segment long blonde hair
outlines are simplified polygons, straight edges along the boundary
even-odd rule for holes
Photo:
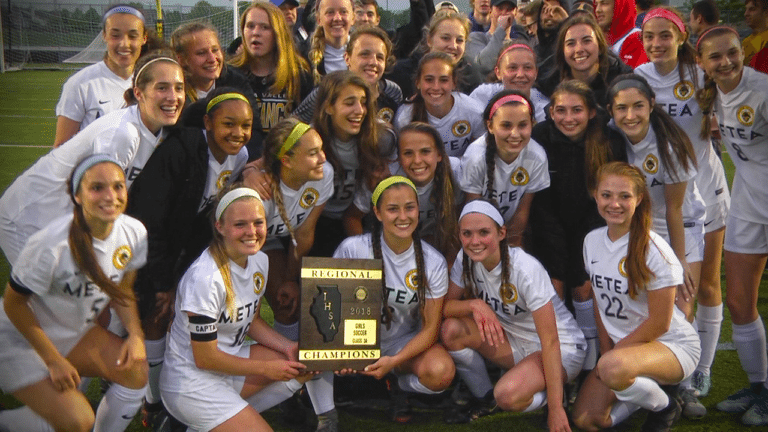
[[[326,44],[326,38],[323,26],[318,23],[312,35],[311,40],[310,49],[307,56],[309,60],[315,85],[319,84],[322,77],[318,69],[321,62],[323,61]],[[323,0],[318,0],[316,4],[313,13],[317,18]],[[350,9],[350,13],[354,15],[354,4],[352,0],[345,0],[349,3]]]

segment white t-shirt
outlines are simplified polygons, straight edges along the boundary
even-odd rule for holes
[[[527,348],[526,352],[541,351],[541,343],[534,323],[533,312],[552,302],[554,309],[560,344],[584,344],[584,337],[575,320],[557,295],[546,271],[537,260],[519,248],[509,247],[509,284],[502,289],[501,261],[492,271],[487,271],[481,263],[473,263],[473,276],[477,292],[474,296],[483,300],[496,314],[508,337],[519,342]],[[466,289],[462,280],[463,268],[463,251],[460,251],[452,267],[450,278],[453,283],[462,288]]]
[[[333,183],[334,189],[333,195],[328,201],[324,209],[323,214],[328,217],[334,219],[341,219],[345,211],[353,201],[357,186],[356,176],[356,172],[359,167],[358,152],[358,142],[357,137],[345,142],[334,138],[331,145],[342,168],[342,172],[335,172]]]
[[[614,242],[609,239],[606,226],[592,231],[585,238],[583,252],[585,268],[590,276],[595,300],[603,324],[612,341],[616,343],[626,337],[648,318],[648,305],[647,292],[681,284],[683,280],[683,269],[671,248],[657,233],[651,232],[650,246],[646,260],[648,266],[655,275],[645,290],[640,290],[634,300],[629,296],[625,262],[629,237],[629,233]],[[698,334],[686,320],[684,315],[677,307],[673,307],[673,314],[669,330],[656,340],[678,344],[699,344]]]
[[[293,190],[281,181],[280,188],[283,198],[283,203],[289,222],[294,230],[301,225],[315,207],[325,204],[333,193],[333,185],[334,171],[332,165],[326,161],[323,166],[323,176],[321,180],[307,182],[297,190]],[[274,199],[263,201],[267,223],[267,232],[268,238],[264,250],[283,249],[278,237],[290,236]]]
[[[469,144],[485,133],[485,126],[482,117],[484,107],[476,100],[462,93],[452,91],[453,101],[453,107],[444,117],[439,118],[427,113],[428,123],[437,129],[443,140],[446,152],[450,156],[461,157]],[[398,110],[394,122],[394,127],[398,132],[412,121],[413,104],[403,104]]]
[[[66,356],[84,335],[96,324],[95,320],[110,301],[110,297],[88,278],[75,262],[68,241],[69,231],[74,216],[70,214],[56,219],[29,239],[22,251],[11,275],[12,283],[33,292],[29,298],[28,303],[42,329],[61,354]],[[141,268],[147,261],[147,231],[140,221],[126,215],[121,215],[115,220],[111,233],[103,240],[92,238],[96,260],[106,276],[115,281],[120,281],[126,273]],[[9,335],[18,332],[0,306],[0,339],[6,340]]]
[[[489,196],[497,201],[505,221],[510,221],[514,215],[521,198],[526,193],[535,193],[550,186],[550,178],[548,168],[548,161],[544,150],[535,140],[531,139],[513,162],[508,164],[496,155],[495,159],[494,189]],[[486,138],[484,134],[469,146],[461,161],[462,173],[460,184],[464,192],[488,197],[487,184],[487,167],[485,158],[486,150]]]
[[[230,314],[226,300],[226,289],[220,272],[209,250],[207,248],[185,273],[178,285],[175,307],[176,313],[171,327],[160,384],[161,391],[182,392],[199,391],[213,384],[226,375],[217,372],[199,369],[195,364],[189,328],[189,313],[215,319],[217,328],[217,348],[223,352],[235,356],[242,346],[251,324],[258,310],[258,305],[266,287],[269,264],[266,254],[262,252],[249,256],[247,260],[247,265],[244,269],[230,260],[229,266],[234,294],[234,314]]]
[[[73,212],[73,205],[67,192],[67,181],[74,167],[84,158],[99,153],[105,153],[115,158],[126,173],[126,186],[130,187],[157,146],[164,138],[166,133],[163,129],[157,137],[149,131],[140,119],[138,107],[136,105],[111,113],[97,120],[64,144],[52,150],[38,160],[12,183],[0,198],[0,223],[4,227],[0,231],[11,230],[30,236],[44,227],[52,217]]]
[[[65,117],[80,123],[80,131],[100,117],[125,107],[124,92],[132,86],[132,78],[124,79],[117,75],[108,68],[103,60],[95,64],[86,67],[70,77],[63,86],[61,96],[56,106],[56,115]]]
[[[492,98],[498,93],[505,89],[503,83],[485,83],[478,86],[470,95],[470,97],[478,101],[484,107],[486,107]],[[550,100],[536,88],[531,88],[530,93],[530,99],[534,107],[534,117],[536,122],[541,122],[546,120],[545,109],[550,102]]]
[[[661,159],[654,129],[650,126],[646,137],[637,144],[631,144],[626,139],[627,157],[629,163],[641,169],[644,173],[652,205],[653,230],[664,237],[668,238],[666,215],[665,185],[678,183],[687,182],[682,211],[683,223],[685,227],[703,226],[706,210],[705,206],[694,180],[696,176],[696,168],[691,164],[687,172],[675,158],[670,145],[669,151],[672,157],[674,173],[667,170]],[[610,125],[621,132],[611,119]]]
[[[419,311],[417,288],[415,284],[416,271],[416,260],[413,243],[409,249],[397,256],[385,243],[382,235],[381,244],[388,305],[392,311],[392,319],[390,329],[382,325],[381,338],[383,344],[390,344],[402,337],[420,330],[422,323]],[[435,299],[444,297],[448,288],[448,273],[445,258],[430,245],[421,241],[428,288],[425,294],[425,299]],[[333,258],[356,259],[354,258],[373,259],[373,252],[371,234],[365,234],[346,238],[339,246],[334,253]]]
[[[635,69],[635,73],[645,78],[656,93],[656,104],[662,107],[686,133],[691,141],[697,157],[697,174],[695,180],[706,207],[723,201],[730,202],[730,196],[722,163],[715,153],[710,139],[700,139],[699,134],[702,117],[702,113],[695,97],[694,79],[690,76],[688,69],[684,67],[684,80],[680,83],[679,70],[679,64],[668,74],[664,76],[660,75],[653,64],[649,62],[639,66]],[[704,82],[704,72],[696,67],[697,76],[696,81],[700,87]]]
[[[323,61],[326,74],[336,71],[343,70],[347,70],[348,67],[344,59],[344,54],[346,50],[346,45],[338,49],[326,44],[325,48]]]
[[[206,182],[205,191],[198,209],[198,213],[205,209],[207,205],[213,202],[216,196],[223,188],[231,183],[236,178],[237,178],[244,168],[248,159],[248,151],[244,145],[236,155],[227,155],[221,164],[217,161],[209,149],[208,152],[208,174]]]
[[[737,87],[726,95],[719,90],[715,103],[715,110],[719,123],[720,132],[736,169],[732,186],[732,200],[730,213],[741,219],[761,224],[768,224],[768,169],[768,76],[749,67],[744,67],[741,81]]]

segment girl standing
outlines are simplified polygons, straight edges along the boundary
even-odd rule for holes
[[[492,200],[499,206],[505,223],[508,238],[512,246],[522,245],[522,236],[527,225],[532,200],[535,193],[548,187],[550,182],[546,154],[540,145],[530,138],[533,125],[533,107],[529,100],[518,92],[505,90],[499,93],[490,101],[483,114],[488,131],[485,135],[470,145],[462,158],[462,177],[460,181],[461,188],[467,195],[468,201],[482,197]]]
[[[139,409],[147,380],[147,365],[142,333],[132,289],[136,270],[145,264],[147,253],[147,232],[140,222],[123,214],[126,203],[126,185],[122,166],[107,154],[93,154],[78,163],[65,186],[74,206],[70,215],[56,219],[29,239],[15,264],[2,301],[4,308],[0,315],[0,335],[4,348],[1,355],[0,386],[5,394],[11,394],[27,406],[0,412],[0,426],[9,430],[50,430],[95,431],[100,432],[124,430]],[[82,377],[103,377],[113,383],[102,400],[95,417],[85,396],[77,388]],[[111,301],[129,335],[123,340],[96,324],[97,317]]]
[[[396,130],[400,130],[410,122],[417,121],[432,124],[440,133],[448,156],[461,157],[469,144],[481,136],[485,132],[481,117],[482,107],[477,101],[462,93],[456,92],[456,70],[450,56],[442,52],[431,52],[422,57],[419,63],[415,80],[418,92],[413,99],[404,105],[398,110],[394,123]]]
[[[573,380],[581,370],[586,353],[584,338],[575,321],[556,293],[544,268],[534,259],[520,249],[509,247],[502,215],[492,203],[482,200],[474,200],[465,205],[459,220],[459,228],[462,250],[453,265],[449,290],[443,313],[445,317],[441,332],[443,342],[456,363],[456,368],[476,399],[494,400],[501,409],[527,412],[535,410],[549,403],[548,426],[550,431],[571,431],[563,405],[563,383]],[[487,358],[507,371],[493,387],[482,359]]]
[[[605,219],[607,226],[593,231],[586,236],[584,244],[584,262],[590,277],[599,318],[598,323],[602,356],[581,387],[574,408],[574,423],[582,429],[597,430],[618,424],[640,406],[651,411],[643,426],[644,430],[667,431],[679,416],[681,408],[676,399],[676,389],[659,387],[676,384],[693,373],[699,359],[700,349],[697,333],[675,306],[676,287],[683,282],[683,270],[669,245],[651,229],[651,204],[645,178],[640,168],[625,163],[611,162],[598,170],[595,197],[600,215]]]

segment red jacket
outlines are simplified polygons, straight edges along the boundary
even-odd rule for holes
[[[648,62],[648,59],[642,43],[640,30],[635,27],[635,22],[637,14],[634,0],[614,0],[614,11],[610,29],[605,35],[613,52],[617,54],[624,63],[633,68]]]

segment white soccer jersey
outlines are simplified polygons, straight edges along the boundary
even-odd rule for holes
[[[96,324],[95,320],[110,301],[110,297],[88,278],[76,264],[71,252],[68,240],[69,230],[74,217],[70,214],[56,219],[29,239],[11,273],[12,284],[33,292],[28,302],[40,326],[62,355],[66,356],[84,335]],[[121,215],[115,220],[111,233],[103,240],[92,238],[96,260],[106,276],[115,281],[121,281],[125,273],[141,268],[147,261],[147,231],[140,221],[126,215]],[[20,335],[0,306],[0,340],[19,340]]]
[[[419,207],[419,233],[422,237],[434,234],[436,220],[434,203],[430,199],[434,186],[434,179],[424,186],[417,186],[417,190]],[[354,204],[360,211],[366,214],[371,212],[372,200],[371,202],[372,193],[368,188],[364,187],[358,189],[355,195]],[[456,187],[454,194],[455,203],[459,203],[463,202],[462,193],[458,181],[461,176],[461,162],[457,157],[449,157],[452,172]],[[389,165],[389,170],[392,175],[396,175],[408,177],[398,162],[394,162]]]
[[[244,145],[236,155],[228,155],[221,164],[217,161],[209,149],[208,152],[208,174],[204,194],[202,198],[198,212],[202,211],[211,203],[215,200],[217,194],[226,186],[239,176],[248,161],[248,151]]]
[[[654,276],[645,290],[640,290],[634,300],[629,296],[625,262],[627,254],[629,233],[614,242],[609,239],[606,226],[592,231],[585,238],[583,250],[585,268],[590,275],[595,301],[605,328],[614,343],[623,339],[648,318],[648,305],[647,292],[681,284],[683,280],[683,269],[671,248],[657,233],[651,232],[649,252],[646,258],[647,264]],[[699,338],[697,333],[678,308],[674,306],[670,329],[656,340],[663,342],[682,344],[699,344]]]
[[[341,219],[345,211],[353,201],[357,186],[355,174],[359,166],[357,137],[351,140],[346,142],[333,138],[332,145],[336,156],[342,168],[342,172],[335,172],[334,179],[334,191],[332,196],[328,201],[324,209],[323,214],[328,217],[334,219]]]
[[[690,75],[688,69],[684,67],[684,81],[680,81],[678,64],[673,71],[664,76],[660,75],[653,64],[649,62],[639,66],[635,69],[635,73],[645,78],[656,93],[656,104],[669,114],[678,125],[685,131],[692,143],[697,157],[697,174],[695,178],[696,183],[706,207],[722,201],[730,202],[730,196],[723,166],[714,151],[711,140],[699,138],[699,133],[701,125],[702,113],[695,97],[694,79]],[[704,73],[700,68],[696,67],[697,76],[695,81],[701,87],[704,82]]]
[[[386,281],[387,300],[392,314],[392,320],[390,328],[382,326],[381,336],[383,344],[391,343],[408,334],[416,332],[421,328],[422,322],[419,310],[417,288],[415,284],[416,271],[416,259],[413,245],[406,251],[398,255],[393,252],[385,243],[382,236],[381,243],[383,264]],[[427,283],[429,288],[425,294],[425,299],[437,299],[445,296],[448,288],[448,272],[445,258],[430,245],[423,241],[421,242]],[[347,238],[340,245],[334,253],[333,258],[356,259],[354,258],[373,259],[371,233]]]
[[[768,187],[768,112],[768,76],[744,66],[742,80],[735,89],[725,95],[719,89],[715,104],[715,109],[722,138],[727,145],[727,149],[736,168],[732,188],[731,214],[746,221],[762,224],[768,224]]]
[[[52,150],[41,158],[14,181],[0,198],[0,222],[3,226],[2,231],[16,232],[20,236],[26,238],[43,228],[53,216],[71,213],[73,205],[67,193],[67,181],[74,167],[84,158],[99,153],[105,153],[115,158],[126,173],[126,184],[128,188],[138,175],[156,147],[167,134],[163,130],[157,137],[147,129],[140,118],[138,107],[135,105],[128,108],[116,111],[97,120],[64,144]],[[4,250],[12,265],[15,264],[13,257],[18,256],[20,250]]]
[[[334,171],[332,165],[326,161],[323,166],[323,179],[316,181],[310,181],[301,186],[298,190],[293,190],[281,181],[280,188],[283,198],[284,208],[290,223],[294,230],[301,225],[315,207],[325,204],[333,194],[334,189],[333,185]],[[290,236],[274,199],[263,201],[267,223],[267,244],[264,249],[269,250],[282,248],[278,237]]]
[[[685,228],[699,227],[703,226],[706,208],[694,180],[696,176],[696,168],[691,165],[687,173],[675,158],[670,146],[669,152],[672,156],[676,175],[665,167],[659,154],[658,145],[654,129],[650,126],[646,137],[637,144],[626,143],[628,162],[642,170],[645,176],[652,205],[653,230],[668,239],[668,233],[666,217],[666,203],[664,191],[665,184],[673,184],[683,182],[687,182],[682,211],[683,223]],[[610,125],[621,132],[612,119]]]
[[[550,178],[548,168],[548,161],[544,150],[535,140],[531,139],[513,162],[509,164],[495,156],[494,188],[491,192],[489,198],[496,199],[505,222],[510,221],[514,215],[521,198],[525,193],[535,193],[550,186]],[[464,192],[488,197],[487,184],[487,167],[485,158],[486,150],[486,137],[485,134],[469,146],[461,161],[462,175],[460,182],[461,188]]]
[[[517,340],[527,348],[526,352],[541,351],[541,344],[534,322],[533,313],[551,301],[554,308],[559,340],[561,344],[585,344],[584,337],[575,320],[557,295],[546,271],[537,260],[519,248],[509,247],[509,285],[502,286],[501,262],[490,272],[480,263],[473,264],[473,277],[477,292],[472,296],[482,299],[496,314],[509,339]],[[460,251],[451,270],[450,280],[459,287],[466,289],[462,280],[463,268],[463,251]]]
[[[185,273],[178,285],[175,307],[176,312],[171,328],[165,355],[163,378],[160,383],[162,391],[179,392],[188,392],[199,391],[217,382],[224,374],[199,369],[195,364],[189,328],[189,313],[215,319],[217,328],[217,344],[219,351],[236,356],[243,343],[258,309],[259,302],[266,286],[269,264],[266,254],[262,252],[249,256],[245,269],[230,260],[229,264],[234,294],[233,314],[228,308],[226,300],[226,289],[220,272],[209,250],[207,248]],[[210,395],[213,399],[217,395]]]
[[[427,112],[428,123],[437,129],[443,140],[446,152],[450,156],[462,157],[468,145],[482,135],[486,131],[482,116],[484,107],[476,100],[462,93],[452,91],[453,101],[453,106],[448,114],[441,118],[435,117]],[[393,124],[398,133],[402,128],[411,123],[413,104],[404,104],[398,110]]]
[[[504,89],[504,85],[501,83],[485,83],[478,86],[470,95],[470,97],[478,101],[483,107],[487,107],[488,104],[493,97]],[[545,108],[549,105],[550,100],[536,88],[531,88],[530,93],[530,99],[534,107],[534,117],[536,122],[541,122],[546,120]]]
[[[124,92],[132,86],[132,78],[124,79],[113,73],[104,62],[104,60],[83,69],[70,77],[63,86],[61,96],[56,107],[56,115],[65,117],[80,123],[80,131],[95,120],[107,114],[125,107]]]

